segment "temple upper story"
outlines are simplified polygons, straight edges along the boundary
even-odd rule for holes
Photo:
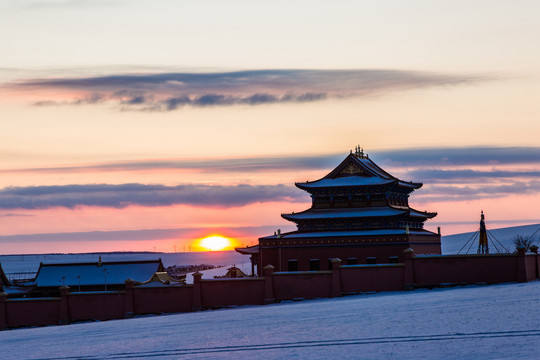
[[[312,200],[312,208],[298,213],[281,214],[283,218],[296,223],[300,232],[354,229],[360,230],[375,229],[388,229],[397,228],[422,229],[425,221],[436,216],[436,213],[415,210],[409,206],[408,200],[411,193],[422,186],[422,183],[403,181],[393,176],[374,163],[358,146],[354,151],[350,153],[336,168],[320,180],[296,183],[297,187],[310,193]]]

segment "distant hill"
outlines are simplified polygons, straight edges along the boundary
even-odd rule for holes
[[[517,234],[528,238],[529,237],[540,228],[540,224],[527,225],[495,229],[489,229],[489,223],[488,225],[488,233],[492,234],[496,239],[500,242],[511,252],[515,250],[512,240]],[[467,232],[469,233],[464,233],[445,236],[442,236],[441,240],[442,246],[442,254],[457,254],[458,252],[469,239],[473,236],[474,232]],[[478,245],[478,236],[475,237],[476,242],[471,246],[469,253],[476,253]],[[540,238],[540,230],[533,236],[538,246],[538,241]],[[487,237],[490,239],[489,247],[491,252],[496,252],[495,248],[492,245],[490,236]],[[467,247],[460,253],[466,253]],[[495,244],[500,248],[499,243]]]

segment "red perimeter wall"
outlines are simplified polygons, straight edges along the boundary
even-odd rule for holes
[[[516,256],[510,255],[484,255],[482,256],[474,256],[418,257],[414,258],[414,283],[418,286],[429,286],[449,283],[457,284],[492,283],[517,282],[517,265]]]
[[[275,272],[271,266],[264,269],[265,277],[241,279],[201,279],[201,275],[194,276],[194,284],[179,286],[148,286],[134,287],[132,282],[127,282],[125,291],[69,293],[69,288],[60,289],[61,297],[54,298],[7,299],[7,294],[0,291],[0,329],[58,324],[63,324],[76,321],[117,319],[137,315],[184,312],[233,305],[261,304],[289,299],[306,298],[325,298],[354,293],[377,291],[395,291],[420,287],[429,287],[450,284],[463,284],[525,282],[539,278],[540,256],[535,254],[525,255],[523,251],[517,254],[505,255],[423,256],[415,256],[410,251],[403,254],[403,264],[341,265],[339,259],[333,264],[334,271],[290,272]]]
[[[192,310],[193,286],[184,286],[180,287],[151,287],[133,288],[133,314],[158,314],[165,313],[188,312]]]
[[[92,320],[105,320],[122,318],[124,315],[124,292],[83,293],[72,293],[67,296],[69,320],[73,321]]]
[[[24,299],[17,299],[5,301],[5,319],[6,323],[3,327],[39,326],[54,324],[59,324],[59,306],[60,302],[58,298],[47,298],[45,299],[34,299],[30,300]]]
[[[341,292],[345,294],[352,293],[378,291],[396,291],[403,290],[404,278],[404,264],[387,264],[385,265],[348,265],[342,266],[340,270],[341,274]]]
[[[201,280],[200,284],[201,288],[201,307],[206,308],[237,305],[259,305],[264,304],[264,279],[260,278],[245,278],[241,279],[233,279]]]
[[[331,297],[332,283],[332,271],[319,271],[317,272],[282,272],[274,273],[272,277],[274,298],[282,300],[288,299],[309,298],[326,298]]]

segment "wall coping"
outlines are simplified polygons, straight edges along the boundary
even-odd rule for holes
[[[248,277],[244,278],[229,278],[209,279],[201,279],[201,282],[224,282],[243,281],[263,281],[266,279],[263,277]]]
[[[118,294],[123,294],[126,292],[123,290],[119,290],[121,291],[92,291],[84,292],[86,291],[76,292],[70,292],[66,295],[70,296],[74,296],[91,295],[101,295],[105,294],[107,295]]]
[[[273,275],[282,275],[280,276],[287,275],[300,275],[298,274],[307,275],[311,275],[322,274],[324,275],[333,273],[333,271],[288,271],[286,272],[274,272]]]
[[[5,300],[6,303],[11,302],[23,302],[42,301],[60,301],[61,298],[59,297],[41,297],[37,298],[9,298]]]
[[[415,255],[414,257],[415,259],[424,258],[474,258],[481,257],[479,258],[501,257],[513,257],[517,256],[517,253],[505,254],[495,253],[497,254],[462,254],[440,255]],[[535,254],[526,254],[529,255],[537,255]]]
[[[392,267],[404,267],[405,265],[404,263],[400,263],[390,264],[384,263],[386,264],[363,264],[345,265],[341,265],[341,268],[363,268]]]
[[[143,289],[147,289],[166,288],[180,288],[193,287],[193,284],[184,284],[178,285],[168,284],[165,284],[161,285],[147,285],[143,286],[139,285],[135,285],[132,289],[134,290]]]

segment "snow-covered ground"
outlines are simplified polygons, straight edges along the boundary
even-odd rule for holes
[[[391,359],[540,359],[540,281],[522,284],[509,284],[359,295],[333,299],[313,300],[170,315],[36,328],[19,329],[0,332],[1,359],[128,359],[141,358],[164,359],[348,359],[380,358]]]

